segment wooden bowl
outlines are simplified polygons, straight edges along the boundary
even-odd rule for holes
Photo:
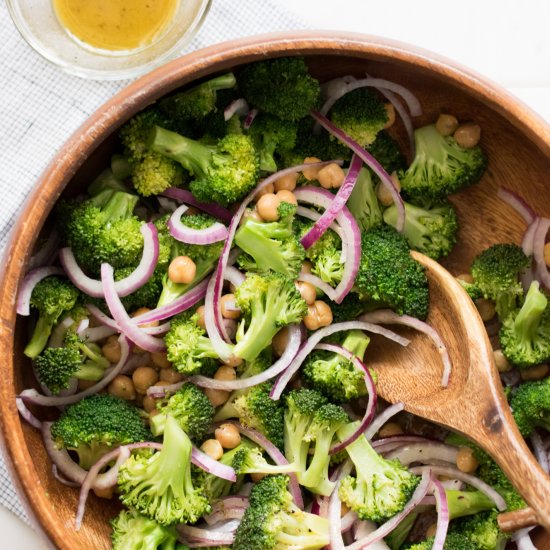
[[[26,270],[27,261],[52,208],[62,192],[73,192],[87,183],[105,166],[115,142],[113,135],[120,126],[137,112],[164,95],[193,81],[261,59],[292,55],[305,55],[313,73],[322,80],[351,73],[359,77],[365,73],[390,79],[409,87],[419,97],[425,114],[414,122],[419,125],[433,121],[440,112],[452,113],[463,121],[474,120],[482,126],[482,145],[489,158],[489,167],[481,182],[453,198],[461,223],[460,242],[445,265],[455,274],[467,270],[474,255],[488,245],[498,242],[519,242],[525,225],[515,212],[496,197],[497,187],[504,185],[518,192],[542,214],[550,215],[550,196],[545,187],[550,171],[550,127],[514,97],[483,78],[436,56],[398,43],[360,35],[337,33],[293,32],[239,40],[201,50],[165,65],[127,87],[91,116],[60,150],[35,186],[15,227],[4,260],[5,271],[1,282],[0,327],[0,349],[2,434],[13,477],[30,515],[55,547],[69,550],[110,548],[109,519],[115,515],[118,504],[92,497],[89,502],[83,528],[77,534],[73,528],[78,492],[59,483],[52,476],[50,463],[38,432],[21,421],[15,405],[15,396],[24,388],[34,385],[29,362],[22,353],[27,328],[24,319],[16,320],[15,303],[18,286]],[[539,547],[550,548],[550,540],[540,533]],[[48,411],[37,411],[43,417]]]

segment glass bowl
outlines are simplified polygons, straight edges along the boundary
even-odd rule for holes
[[[179,54],[195,35],[202,24],[210,6],[211,0],[180,0],[173,19],[159,36],[149,45],[131,50],[123,51],[111,51],[98,49],[77,40],[60,24],[50,0],[6,0],[8,10],[17,28],[28,44],[42,56],[68,73],[81,77],[98,80],[122,80],[136,77],[147,72],[154,67]]]

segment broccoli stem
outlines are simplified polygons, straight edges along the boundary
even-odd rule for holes
[[[305,486],[310,488],[314,488],[316,493],[323,495],[330,495],[334,487],[334,483],[328,480],[328,463],[327,459],[332,441],[332,437],[318,437],[315,442],[315,448],[313,457],[306,471],[300,477],[300,483]]]
[[[54,324],[54,321],[48,317],[43,315],[39,317],[31,338],[24,350],[24,354],[31,359],[35,359],[42,351],[46,346]]]
[[[542,316],[548,304],[548,300],[545,295],[541,292],[538,285],[532,284],[526,296],[525,301],[514,322],[514,327],[519,339],[523,346],[531,348],[532,342],[536,340],[536,334],[540,324]]]
[[[92,381],[96,381],[100,380],[103,376],[105,371],[101,366],[94,363],[85,363],[72,375],[78,379]]]
[[[480,491],[464,491],[445,489],[449,511],[449,515],[451,520],[461,517],[476,514],[485,511],[492,510],[495,506],[494,502],[490,498]]]
[[[167,275],[164,276],[163,281],[163,288],[157,304],[157,308],[171,303],[200,282],[212,271],[217,260],[217,258],[209,262],[196,262],[196,272],[194,280],[190,283],[176,283],[170,280]]]

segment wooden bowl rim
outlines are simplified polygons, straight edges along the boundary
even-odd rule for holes
[[[222,43],[199,50],[170,62],[135,81],[114,96],[89,117],[64,144],[40,177],[25,203],[11,234],[4,258],[5,271],[0,282],[0,370],[2,374],[0,389],[0,435],[4,447],[7,466],[33,524],[46,536],[52,547],[68,549],[68,542],[59,528],[52,501],[41,487],[41,482],[34,469],[30,453],[23,434],[22,423],[15,404],[14,363],[14,329],[16,317],[15,307],[17,291],[29,253],[46,218],[64,188],[89,155],[123,122],[156,99],[189,82],[235,65],[263,58],[287,55],[320,55],[360,57],[398,63],[412,68],[419,67],[467,90],[471,95],[502,115],[540,149],[542,154],[550,158],[550,126],[532,110],[501,87],[486,78],[439,55],[400,42],[363,34],[327,31],[291,31],[261,35]]]

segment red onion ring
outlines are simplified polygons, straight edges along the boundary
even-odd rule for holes
[[[245,119],[243,125],[244,130],[248,130],[252,124],[259,112],[258,109],[254,109],[250,110]]]
[[[187,381],[187,379],[183,379],[185,380],[166,386],[152,386],[147,389],[147,396],[154,398],[162,398],[166,396],[174,393],[178,391]]]
[[[20,397],[16,397],[16,406],[21,417],[28,423],[35,428],[42,429],[42,422],[35,417],[26,406],[22,398]]]
[[[243,283],[245,279],[245,275],[233,266],[228,266],[225,268],[224,279],[231,284],[236,288],[237,288]]]
[[[239,116],[245,116],[249,114],[250,109],[248,104],[244,98],[240,98],[232,101],[224,110],[224,119],[227,123],[236,113]]]
[[[225,222],[230,222],[232,218],[232,215],[230,211],[216,203],[201,203],[194,197],[190,191],[178,188],[170,188],[161,193],[160,195],[189,205],[199,209]]]
[[[400,315],[390,310],[378,310],[360,316],[359,319],[369,322],[385,324],[396,324],[409,327],[421,332],[430,338],[436,347],[441,357],[443,364],[443,371],[441,383],[441,387],[447,387],[449,383],[452,368],[452,364],[446,347],[443,341],[435,329],[426,323],[408,315]]]
[[[181,220],[182,215],[188,210],[188,205],[182,204],[172,214],[167,223],[171,236],[180,242],[197,245],[205,245],[215,243],[224,240],[227,236],[227,228],[219,222],[216,222],[208,228],[202,229],[196,229],[186,226]]]
[[[213,459],[208,455],[204,453],[197,448],[193,446],[191,457],[192,463],[208,473],[220,478],[234,483],[237,479],[235,471],[232,467],[224,464]]]
[[[533,252],[536,268],[535,277],[548,289],[550,289],[550,273],[546,264],[544,256],[544,249],[546,241],[546,236],[550,228],[550,219],[546,218],[540,218],[533,237]]]
[[[46,241],[38,252],[29,259],[28,266],[29,271],[44,266],[49,265],[54,260],[57,253],[60,240],[60,236],[55,228],[50,231]]]
[[[541,218],[535,217],[533,221],[528,225],[526,230],[522,238],[521,246],[523,251],[526,256],[532,256],[534,251],[534,236],[538,227],[539,222]]]
[[[429,443],[436,441],[422,436],[410,435],[397,435],[376,440],[370,442],[371,446],[380,454],[386,453],[394,449],[410,443],[422,442]]]
[[[533,543],[529,534],[533,527],[528,527],[530,528],[525,528],[518,531],[513,535],[512,540],[517,544],[517,550],[537,550]]]
[[[321,218],[322,214],[314,210],[298,205],[296,213],[300,216],[316,222]],[[338,234],[338,235],[342,240],[345,238],[345,234],[341,227],[336,223],[332,223],[329,227]]]
[[[405,406],[403,402],[398,402],[388,407],[381,413],[375,417],[369,426],[365,431],[364,434],[367,440],[370,441],[383,425],[392,417],[400,412],[404,410]]]
[[[398,214],[396,225],[397,231],[403,232],[405,220],[405,210],[402,198],[391,177],[373,156],[327,118],[317,111],[311,111],[310,115],[330,133],[353,151],[366,164],[371,168],[381,181],[383,186],[390,192],[397,210]]]
[[[57,464],[52,464],[52,474],[57,481],[64,485],[72,488],[76,488],[80,487],[80,484],[69,480],[65,478],[60,474],[56,465]]]
[[[92,317],[97,321],[103,324],[105,327],[94,327],[85,331],[84,336],[95,329],[100,329],[107,328],[112,332],[102,331],[108,336],[116,332],[120,332],[120,327],[116,321],[102,312],[99,308],[92,304],[86,304],[86,307]],[[149,327],[140,327],[146,334],[165,334],[170,328],[170,323],[168,322],[157,326]],[[137,325],[136,320],[142,317],[136,317],[131,320]],[[97,337],[95,339],[101,339],[101,336]]]
[[[341,501],[338,494],[341,480],[351,472],[352,468],[352,464],[349,459],[339,467],[334,476],[331,476],[331,481],[335,482],[335,486],[331,495],[328,501],[328,507],[326,515],[329,522],[330,550],[344,550],[345,546],[342,536],[344,530],[343,521],[341,515]]]
[[[191,548],[196,548],[218,546],[224,546],[231,545],[234,541],[236,529],[228,532],[212,529],[203,529],[198,527],[186,525],[178,525],[176,528],[180,534],[184,537],[183,542]]]
[[[414,462],[419,462],[425,464],[429,464],[433,461],[439,461],[446,462],[450,464],[456,464],[456,459],[459,448],[439,442],[420,442],[418,443],[411,443],[398,448],[387,453],[384,458],[391,459],[399,459],[402,465],[407,466]]]
[[[230,519],[241,519],[249,503],[249,498],[242,496],[228,496],[222,498],[212,505],[211,513],[205,516],[204,519],[207,524],[212,526],[222,521]]]
[[[524,199],[511,190],[501,186],[497,192],[497,196],[511,206],[524,220],[526,224],[530,224],[536,219],[536,214],[532,208],[524,201]]]
[[[33,290],[40,281],[50,276],[54,275],[65,276],[64,272],[61,268],[52,266],[48,266],[44,267],[39,267],[28,272],[23,279],[19,288],[17,303],[17,314],[24,316],[30,315],[30,302]]]
[[[65,335],[68,329],[74,324],[74,320],[70,317],[66,317],[53,329],[48,342],[48,346],[56,348],[63,346]]]
[[[318,277],[310,273],[300,272],[297,278],[298,281],[302,281],[311,284],[320,290],[332,301],[336,301],[336,294],[335,289]]]
[[[446,493],[444,488],[440,481],[436,479],[432,479],[432,488],[436,503],[436,509],[438,514],[436,531],[434,540],[432,550],[443,550],[446,538],[450,520],[449,513],[449,508]]]
[[[272,399],[278,400],[287,384],[295,373],[296,373],[307,356],[322,339],[332,334],[342,331],[357,329],[381,335],[404,346],[408,345],[409,340],[393,332],[371,323],[359,321],[350,321],[346,322],[333,324],[318,330],[314,333],[303,343],[298,352],[286,370],[279,376],[272,389],[270,395]]]

